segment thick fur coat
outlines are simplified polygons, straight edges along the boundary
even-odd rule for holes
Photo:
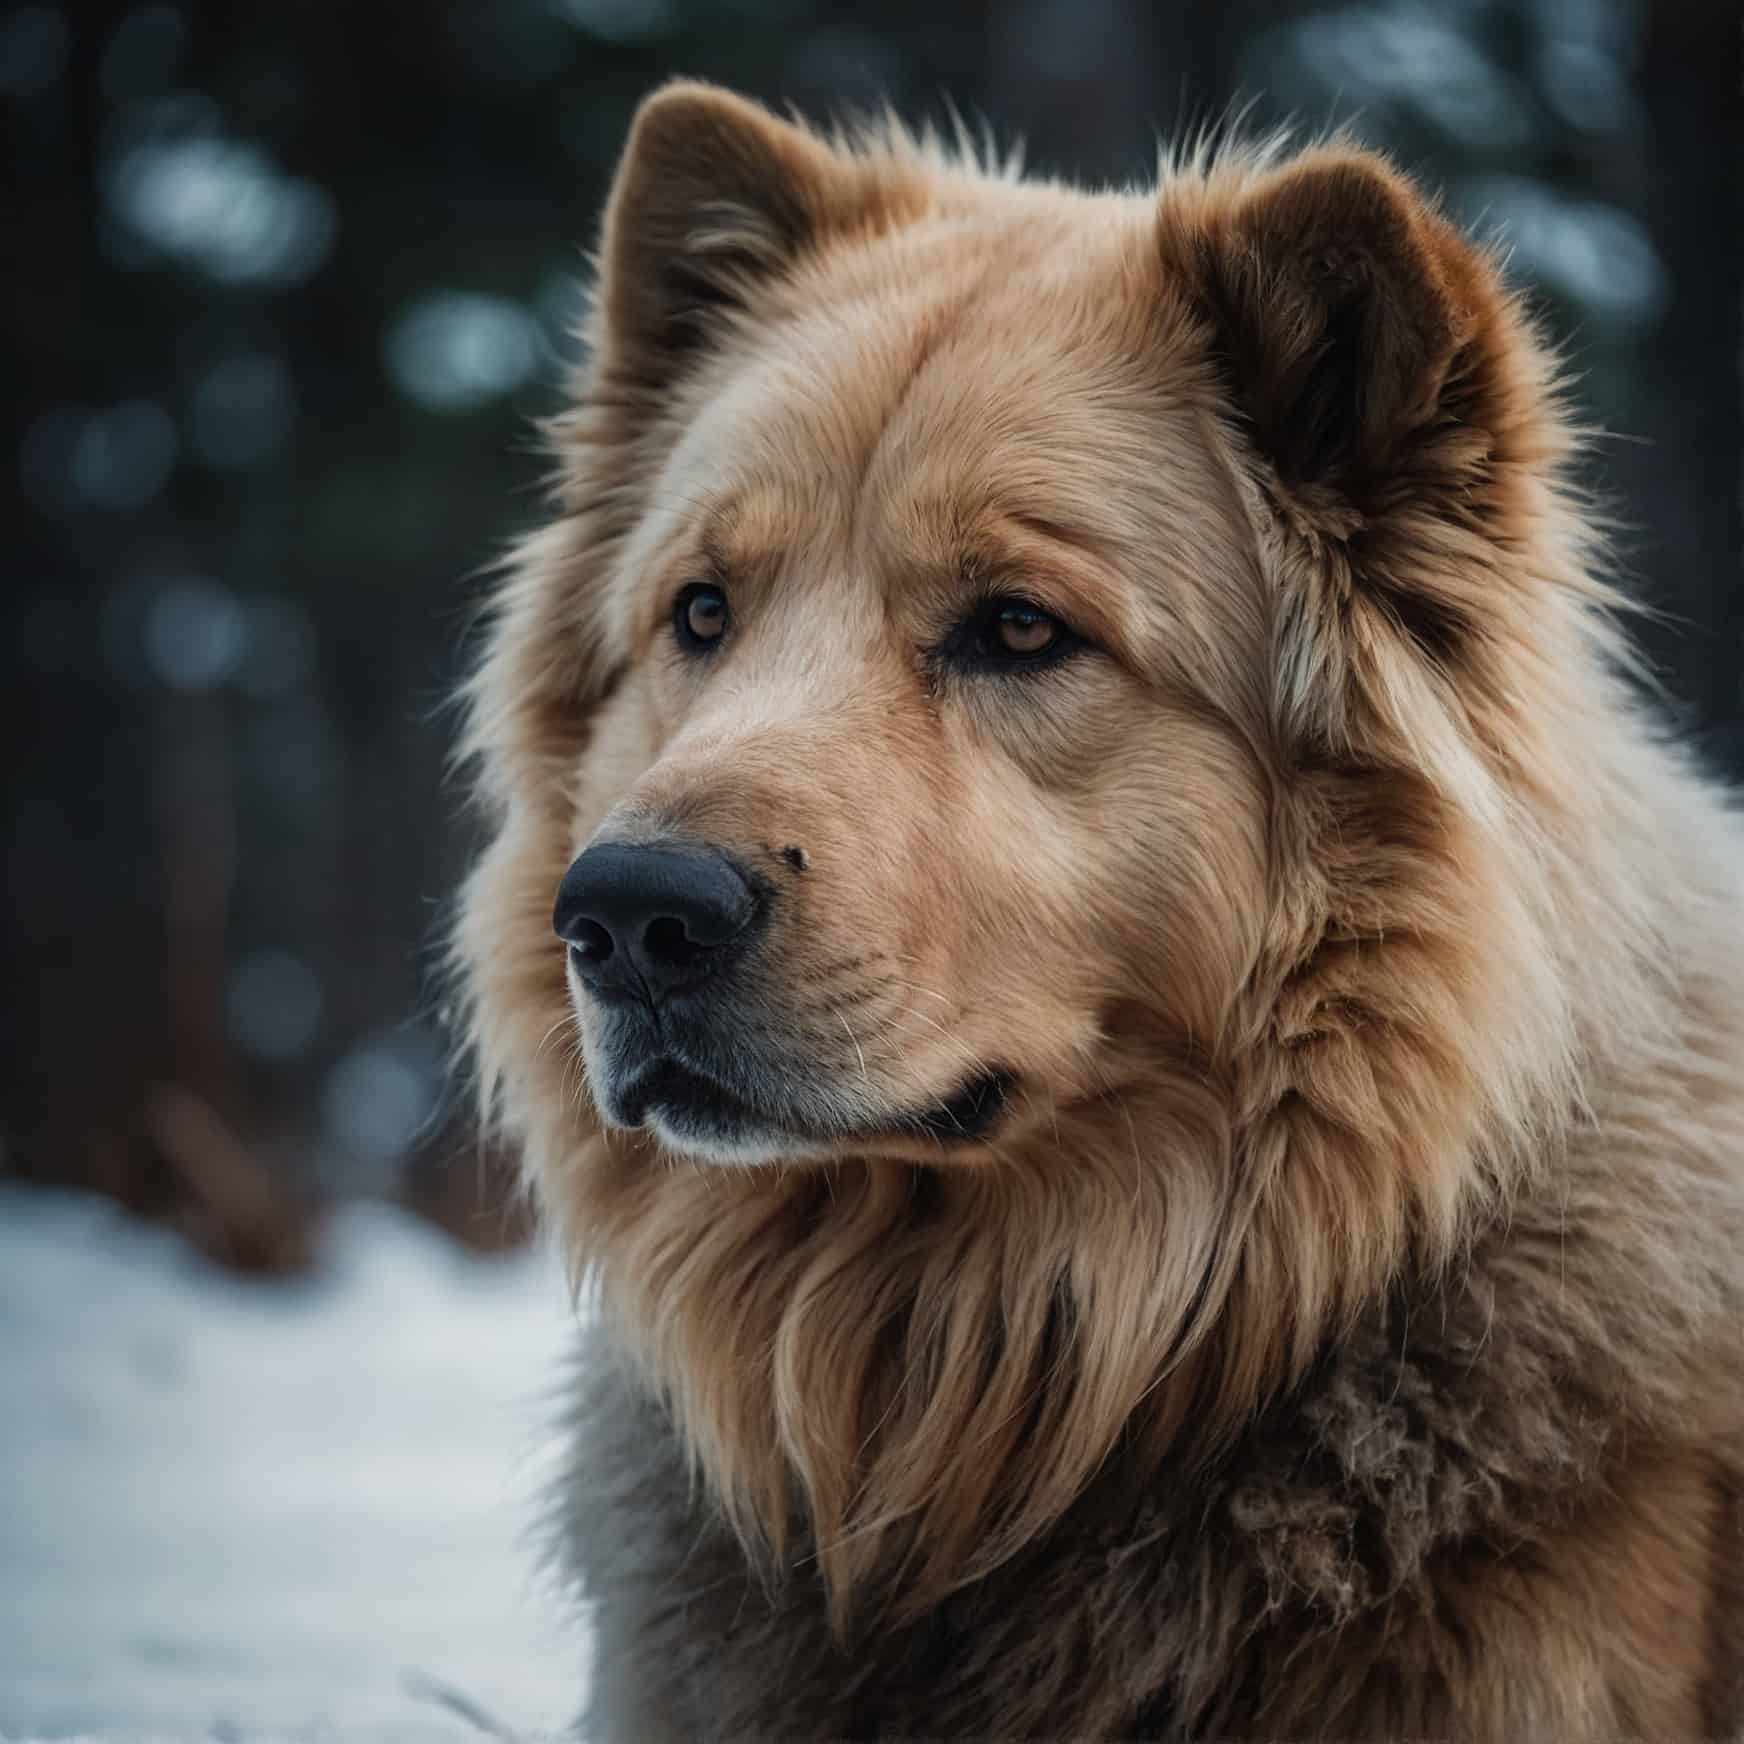
[[[597,1610],[592,1736],[618,1739],[905,1738],[1618,1740],[1738,1737],[1744,1718],[1744,832],[1638,700],[1546,350],[1491,263],[1381,160],[1345,144],[1187,154],[1145,192],[1080,194],[889,129],[827,140],[708,87],[674,86],[640,111],[606,215],[589,361],[553,434],[557,514],[510,563],[470,699],[468,744],[491,835],[464,899],[457,949],[486,1100],[602,1311],[576,1382],[574,1457],[559,1507],[568,1565]],[[677,844],[724,866],[755,920],[665,999],[601,991],[613,931],[551,910],[602,843],[626,866]],[[658,914],[642,948],[704,949]]]

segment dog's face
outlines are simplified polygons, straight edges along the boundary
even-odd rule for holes
[[[1473,1136],[1507,1104],[1538,1094],[1516,1063],[1563,1056],[1551,982],[1515,972],[1536,950],[1522,898],[1534,851],[1503,791],[1532,751],[1487,731],[1546,670],[1534,651],[1561,621],[1553,595],[1521,585],[1530,529],[1552,525],[1535,355],[1484,264],[1382,164],[1346,148],[1180,173],[1156,195],[1091,195],[1003,178],[897,142],[838,148],[724,94],[690,86],[654,97],[639,115],[607,213],[589,364],[557,436],[562,514],[521,553],[474,689],[473,740],[502,819],[469,893],[460,936],[482,1058],[513,1095],[548,1183],[592,1128],[555,1038],[573,1030],[598,1121],[691,1159],[893,1158],[958,1165],[1107,1154],[1180,1187],[1181,1112],[1191,1102],[1208,1220],[1251,1189],[1389,1252],[1412,1216],[1446,1225],[1465,1188]]]
[[[973,1157],[1122,1080],[1155,1037],[1211,1039],[1257,945],[1263,884],[1264,791],[1258,677],[1265,654],[1255,547],[1206,402],[1160,352],[1148,380],[1128,382],[1136,338],[1105,321],[1122,244],[1086,260],[1076,234],[1008,224],[965,257],[955,235],[898,238],[808,270],[784,306],[746,324],[710,359],[608,578],[602,618],[622,676],[579,761],[574,860],[556,903],[592,1094],[602,1116],[697,1157],[753,1159],[834,1151]],[[1009,339],[1040,302],[1056,312],[1021,349]]]

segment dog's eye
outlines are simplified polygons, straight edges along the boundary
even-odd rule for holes
[[[1017,659],[1030,659],[1048,653],[1065,633],[1064,625],[1050,615],[1024,602],[1013,602],[1000,607],[992,626],[994,639],[1000,652]]]
[[[675,601],[673,611],[673,627],[678,642],[687,652],[702,654],[712,651],[723,639],[729,620],[729,610],[725,592],[709,583],[693,583],[683,589]]]
[[[964,669],[999,672],[1045,667],[1086,646],[1065,622],[1028,599],[1007,595],[990,599],[970,618],[951,633],[938,652],[945,661]]]

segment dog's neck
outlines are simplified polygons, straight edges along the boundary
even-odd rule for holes
[[[1303,1201],[1313,1177],[1266,1181],[1262,1159],[1235,1168],[1223,1097],[1186,1080],[1135,1110],[1116,1097],[1085,1106],[1041,1152],[946,1168],[863,1162],[761,1175],[660,1168],[641,1147],[601,1145],[583,1218],[608,1310],[670,1409],[718,1500],[753,1554],[778,1570],[795,1552],[816,1560],[838,1625],[871,1612],[895,1622],[921,1614],[1053,1529],[1109,1464],[1210,1458],[1396,1272],[1411,1219],[1395,1206],[1371,1219]],[[1135,1149],[1135,1132],[1170,1152],[1165,1166]]]

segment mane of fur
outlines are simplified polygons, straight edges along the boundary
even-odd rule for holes
[[[1697,908],[1724,900],[1707,871],[1727,851],[1692,780],[1643,728],[1617,674],[1621,648],[1567,472],[1571,432],[1518,306],[1489,282],[1450,390],[1460,411],[1426,429],[1355,526],[1338,506],[1250,488],[1253,527],[1289,584],[1277,618],[1271,929],[1224,1030],[1182,1053],[1144,1009],[1125,1016],[1109,1047],[1144,1063],[1148,1086],[1061,1109],[1047,1141],[956,1169],[849,1164],[749,1175],[692,1169],[594,1129],[566,1013],[562,960],[547,934],[551,892],[572,848],[574,786],[590,710],[615,682],[594,651],[589,586],[631,527],[664,424],[656,391],[597,320],[574,408],[554,425],[561,517],[510,560],[487,655],[471,689],[468,745],[496,832],[467,892],[457,945],[487,1110],[517,1141],[568,1250],[683,1436],[705,1490],[766,1567],[815,1560],[838,1623],[915,1616],[1038,1542],[1105,1472],[1205,1467],[1341,1337],[1444,1294],[1474,1339],[1478,1299],[1515,1287],[1481,1261],[1511,1222],[1551,1241],[1559,1206],[1609,1204],[1571,1249],[1562,1292],[1516,1289],[1504,1372],[1536,1459],[1602,1462],[1604,1445],[1537,1417],[1536,1391],[1579,1377],[1619,1423],[1648,1413],[1679,1371],[1681,1338],[1737,1288],[1723,1247],[1735,1190],[1688,1158],[1587,1161],[1594,1120],[1630,1118],[1591,1087],[1655,1077],[1697,1106],[1727,1062],[1703,1057],[1672,994]],[[865,192],[855,236],[979,199],[992,187],[974,161],[889,129],[849,141]],[[1348,1606],[1364,1573],[1329,1522],[1294,1515],[1288,1484],[1255,1481],[1244,1497],[1279,1594],[1313,1588]],[[1272,171],[1277,147],[1176,162],[1160,191],[1159,249],[1184,270],[1214,211]],[[1400,1512],[1399,1540],[1481,1530],[1503,1499],[1480,1478]],[[1327,1455],[1388,1483],[1385,1421],[1358,1404],[1324,1426]],[[723,210],[696,250],[731,277],[772,243],[753,218]],[[1424,660],[1404,599],[1439,600],[1445,683]]]

